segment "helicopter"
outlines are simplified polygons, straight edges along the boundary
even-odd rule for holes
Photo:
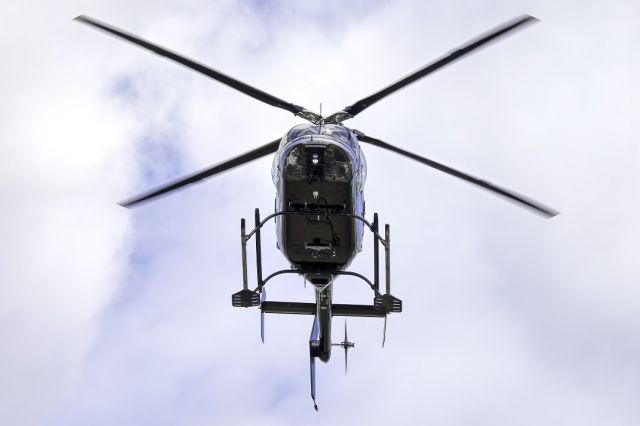
[[[370,144],[409,158],[489,191],[549,218],[560,212],[532,199],[427,158],[402,149],[343,124],[380,100],[500,38],[538,20],[530,15],[523,15],[506,22],[473,39],[390,85],[326,117],[300,106],[281,99],[196,61],[91,17],[80,15],[75,20],[146,49],[224,84],[266,104],[289,112],[307,121],[290,129],[284,136],[252,150],[124,201],[120,205],[130,208],[273,153],[272,177],[276,190],[275,208],[272,214],[261,218],[259,209],[255,209],[255,228],[248,232],[245,218],[241,219],[242,290],[232,295],[232,306],[237,307],[259,307],[261,312],[261,338],[264,343],[264,317],[265,313],[309,315],[314,317],[309,342],[310,376],[310,391],[314,406],[317,412],[315,360],[329,362],[332,346],[342,347],[345,354],[345,373],[347,368],[347,351],[356,345],[348,340],[346,318],[344,341],[332,344],[331,329],[333,316],[384,318],[383,347],[386,337],[387,314],[402,312],[402,301],[390,292],[390,227],[386,223],[383,236],[375,213],[371,222],[365,219],[364,187],[367,171],[366,160],[359,143]],[[285,274],[298,274],[313,285],[315,290],[315,303],[276,301],[267,300],[266,284],[273,278]],[[374,302],[370,305],[332,303],[333,282],[342,275],[359,278],[374,292]],[[275,221],[278,247],[290,264],[290,269],[275,271],[264,278],[262,269],[261,229],[270,219]],[[346,269],[362,249],[365,228],[373,234],[373,280]],[[251,238],[255,239],[256,278],[257,286],[250,290],[248,281],[247,246]],[[380,245],[384,250],[385,289],[380,289]]]

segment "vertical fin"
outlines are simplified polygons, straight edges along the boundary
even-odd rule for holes
[[[312,355],[310,355],[310,376],[311,392],[311,396],[313,401],[314,407],[315,410],[318,411],[318,407],[316,402],[315,391],[315,357]]]
[[[312,329],[309,342],[310,360],[310,387],[311,395],[314,405],[314,409],[318,412],[318,407],[316,401],[315,376],[315,359],[317,355],[318,333],[319,335],[318,323],[318,319],[317,314],[314,318]]]

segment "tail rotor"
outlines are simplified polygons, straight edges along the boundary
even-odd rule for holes
[[[348,366],[348,349],[350,348],[354,348],[355,346],[356,345],[348,340],[347,325],[346,319],[345,318],[344,329],[344,340],[341,342],[332,344],[332,346],[339,346],[343,348],[344,349],[345,359],[345,375],[347,374]]]

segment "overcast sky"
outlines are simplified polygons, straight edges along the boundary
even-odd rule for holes
[[[336,424],[541,425],[636,425],[640,423],[640,270],[636,260],[640,244],[639,87],[640,4],[636,1],[375,1],[273,2],[253,1],[107,2],[1,2],[0,133],[0,269],[0,425],[87,425]],[[290,102],[329,114],[383,87],[490,28],[525,12],[542,20],[377,103],[348,124],[368,134],[540,200],[562,212],[550,221],[465,183],[375,147],[364,146],[369,174],[365,189],[368,216],[377,211],[392,230],[392,291],[404,301],[404,313],[389,317],[386,348],[381,349],[382,320],[349,319],[349,338],[356,343],[345,378],[341,352],[317,368],[319,413],[314,412],[309,396],[307,344],[312,317],[268,316],[265,345],[260,342],[258,310],[231,308],[230,295],[241,288],[239,218],[252,218],[254,207],[271,212],[275,193],[270,176],[270,157],[131,211],[118,206],[117,201],[276,139],[301,120],[170,62],[70,20],[81,13],[100,19],[199,60]],[[270,299],[312,301],[313,289],[296,276],[270,282]],[[373,297],[362,283],[343,277],[335,283],[335,302],[370,303]],[[265,271],[287,268],[270,225],[263,234]],[[372,274],[370,237],[351,270]],[[334,322],[334,334],[342,332],[342,318]]]

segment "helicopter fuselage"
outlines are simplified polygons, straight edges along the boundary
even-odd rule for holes
[[[277,191],[275,206],[276,213],[281,212],[299,213],[278,215],[276,222],[278,247],[294,268],[303,270],[326,271],[328,276],[333,271],[346,269],[362,247],[364,229],[363,222],[353,216],[364,216],[365,206],[363,188],[366,177],[366,162],[354,133],[347,128],[336,124],[319,125],[313,124],[301,124],[291,129],[282,139],[273,162],[272,175]],[[308,279],[315,284],[322,284],[326,279],[323,273],[306,274]]]

